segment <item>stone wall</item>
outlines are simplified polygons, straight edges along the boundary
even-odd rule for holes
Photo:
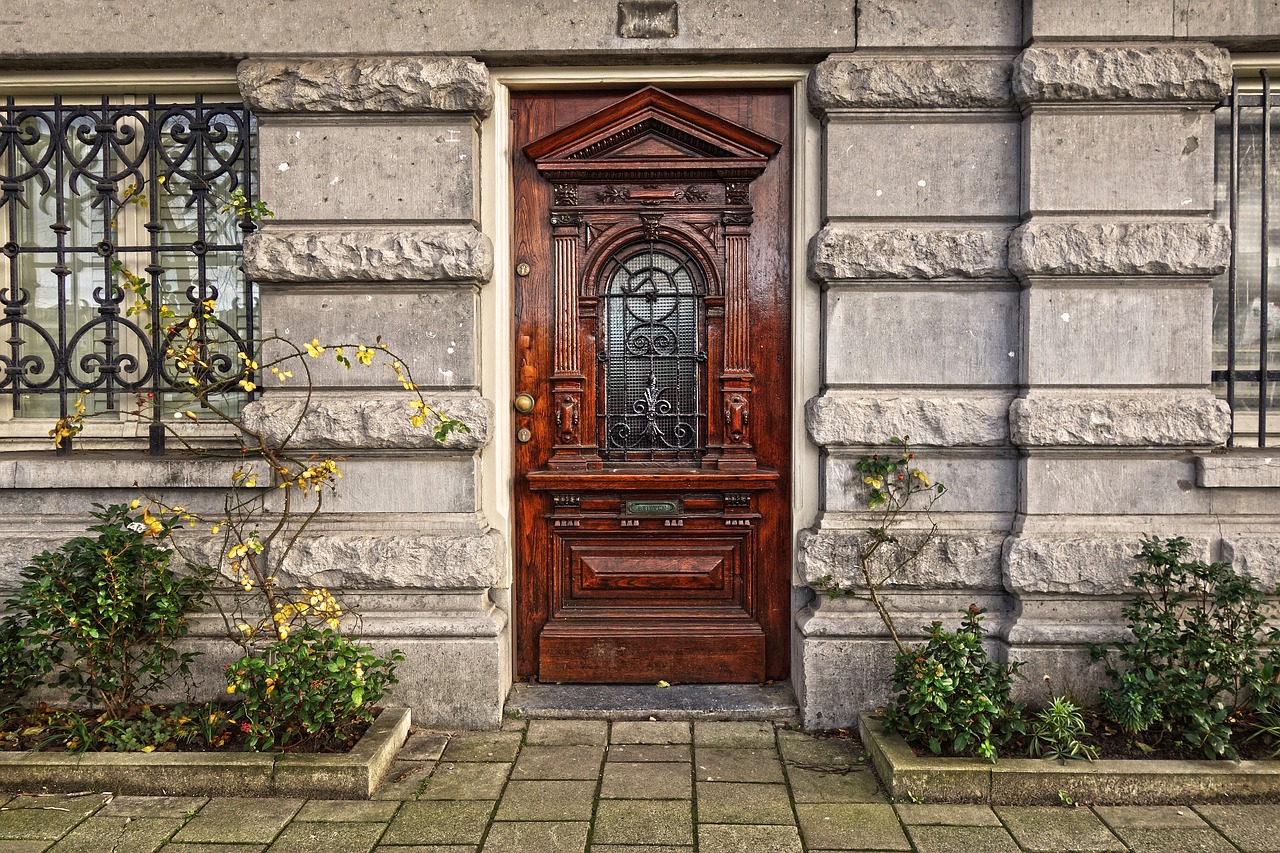
[[[1280,468],[1266,455],[1213,452],[1229,435],[1229,412],[1208,392],[1211,280],[1224,266],[1230,236],[1214,222],[1214,107],[1230,84],[1229,50],[1261,51],[1280,46],[1280,0],[1132,0],[1121,5],[1078,0],[793,0],[679,4],[677,25],[642,38],[621,27],[617,0],[553,0],[529,5],[375,1],[352,7],[306,1],[253,8],[217,0],[182,9],[154,1],[60,5],[11,0],[3,69],[134,68],[143,44],[151,67],[232,66],[260,122],[261,193],[279,215],[245,244],[245,267],[262,285],[262,327],[298,339],[379,335],[422,366],[428,398],[473,427],[441,448],[406,426],[394,384],[322,365],[317,409],[297,435],[306,445],[347,455],[345,483],[296,561],[296,580],[340,586],[360,603],[365,636],[407,651],[399,694],[426,724],[496,726],[511,677],[507,544],[516,531],[489,529],[480,486],[480,448],[509,453],[509,436],[492,434],[495,400],[482,397],[479,378],[496,333],[478,324],[501,234],[480,231],[482,193],[496,193],[497,164],[481,162],[481,123],[493,107],[490,71],[498,66],[617,65],[706,62],[811,64],[806,108],[821,119],[821,227],[792,237],[808,246],[808,276],[822,307],[802,325],[821,329],[820,394],[802,403],[809,439],[822,450],[820,470],[795,472],[820,483],[821,517],[796,537],[794,682],[807,726],[846,725],[885,696],[892,648],[877,615],[861,601],[813,594],[822,577],[846,578],[871,518],[861,509],[854,462],[893,435],[910,435],[929,473],[951,487],[935,514],[940,535],[888,595],[908,636],[974,602],[989,608],[994,650],[1027,666],[1084,699],[1097,687],[1084,644],[1114,638],[1140,533],[1186,534],[1206,557],[1222,557],[1272,583],[1280,571]],[[10,575],[33,549],[76,531],[66,506],[130,496],[134,483],[172,490],[194,503],[214,500],[226,471],[156,462],[59,461],[0,454]],[[259,428],[279,429],[299,403],[278,390],[247,413]]]
[[[492,403],[479,397],[479,295],[492,273],[492,238],[479,232],[478,122],[493,106],[486,66],[467,58],[423,59],[365,57],[349,60],[246,60],[237,70],[242,94],[259,118],[260,193],[274,205],[277,216],[245,241],[245,269],[260,285],[262,330],[298,340],[381,340],[419,371],[415,378],[432,404],[464,420],[471,429],[441,447],[410,423],[393,373],[349,370],[322,360],[312,374],[319,392],[293,441],[304,447],[340,450],[345,457],[343,488],[290,561],[289,582],[359,592],[364,602],[361,631],[406,652],[396,700],[408,703],[426,724],[496,726],[509,680],[507,616],[490,598],[490,589],[507,586],[504,538],[485,523],[479,497],[478,449],[488,442]],[[246,411],[246,419],[268,434],[294,424],[299,402],[277,389]]]
[[[930,475],[951,488],[938,507],[939,534],[910,571],[892,580],[888,597],[901,633],[916,638],[933,619],[954,620],[957,610],[976,600],[991,608],[991,625],[999,630],[1009,617],[1002,579],[1001,548],[1017,510],[1017,458],[1009,442],[1008,407],[1014,398],[1021,365],[1018,286],[1008,267],[1007,243],[1019,217],[1020,118],[1010,87],[1012,41],[999,55],[963,59],[886,53],[833,55],[815,68],[810,79],[809,104],[824,124],[825,226],[809,242],[809,275],[823,287],[823,392],[806,407],[809,437],[825,449],[822,476],[823,515],[801,538],[801,576],[810,585],[828,575],[846,584],[867,528],[878,521],[861,506],[863,488],[853,462],[892,436],[909,436]],[[799,674],[806,725],[843,725],[858,712],[887,697],[892,647],[875,611],[862,600],[815,597],[798,618],[802,647]]]
[[[1279,504],[1270,460],[1257,455],[1205,456],[1230,435],[1230,412],[1208,389],[1212,278],[1226,267],[1231,235],[1214,220],[1214,108],[1231,86],[1230,57],[1212,42],[1098,41],[1099,36],[1181,36],[1145,29],[1113,34],[1076,4],[1037,4],[1025,21],[1033,43],[1009,59],[850,54],[830,57],[811,74],[810,106],[824,117],[826,224],[810,243],[810,275],[824,287],[824,392],[807,406],[810,439],[824,447],[823,516],[801,539],[802,578],[846,580],[872,516],[860,510],[853,461],[890,435],[910,435],[931,473],[953,487],[936,512],[939,536],[914,568],[889,586],[900,624],[914,629],[971,599],[988,608],[997,653],[1026,664],[1028,696],[1039,698],[1040,675],[1085,701],[1095,695],[1099,676],[1085,645],[1124,636],[1119,615],[1140,534],[1187,535],[1205,557],[1235,559],[1240,568],[1268,580]],[[799,617],[807,724],[839,723],[886,696],[885,684],[866,671],[887,672],[892,648],[875,614],[862,601],[815,599]]]

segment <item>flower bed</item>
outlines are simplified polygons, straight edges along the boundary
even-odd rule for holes
[[[1116,805],[1169,804],[1269,801],[1280,802],[1280,761],[1164,760],[1109,760],[1060,762],[1046,759],[1002,758],[994,764],[978,758],[943,758],[917,755],[901,737],[886,730],[881,723],[864,715],[859,727],[862,740],[886,791],[896,800],[906,802],[951,803],[978,803],[999,805],[1083,803]]]
[[[135,752],[123,753],[0,752],[0,790],[67,792],[91,790],[138,795],[300,796],[336,799],[369,799],[409,734],[410,710],[389,708],[383,711],[349,752],[324,754]]]

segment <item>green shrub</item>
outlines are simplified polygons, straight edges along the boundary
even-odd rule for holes
[[[1068,759],[1095,759],[1098,754],[1097,748],[1081,741],[1086,734],[1086,728],[1081,707],[1065,696],[1052,698],[1050,704],[1037,713],[1032,723],[1029,753],[1032,757],[1041,757],[1064,761]]]
[[[1107,666],[1113,686],[1101,691],[1103,712],[1130,735],[1153,733],[1157,740],[1167,733],[1212,758],[1237,756],[1229,722],[1242,711],[1271,702],[1276,691],[1272,676],[1280,660],[1280,651],[1267,647],[1280,641],[1280,631],[1265,628],[1265,597],[1250,578],[1240,576],[1223,562],[1208,563],[1190,559],[1191,545],[1183,538],[1144,537],[1137,558],[1144,565],[1129,577],[1139,594],[1123,611],[1134,640],[1116,647],[1122,667]],[[1094,647],[1095,660],[1107,655],[1107,647]]]
[[[397,683],[394,666],[405,658],[397,651],[384,658],[374,654],[369,647],[359,645],[331,628],[302,625],[257,654],[247,655],[226,668],[227,692],[239,698],[241,705],[235,712],[251,749],[287,748],[317,736],[345,741],[357,735],[360,728],[373,720],[373,707],[383,696],[387,687]]]
[[[13,613],[0,620],[0,710],[16,703],[48,673],[48,659],[41,655],[33,655],[22,635],[22,621]]]
[[[88,529],[98,535],[73,538],[56,550],[37,554],[21,575],[23,580],[15,596],[5,603],[9,612],[0,641],[0,657],[10,661],[22,651],[28,658],[27,671],[14,680],[9,689],[25,687],[38,676],[53,671],[56,683],[69,689],[73,697],[103,708],[109,717],[120,718],[177,675],[189,677],[189,663],[198,653],[178,653],[173,645],[187,633],[187,615],[199,609],[211,585],[208,570],[181,575],[170,567],[172,552],[158,543],[168,538],[174,522],[157,520],[145,513],[135,517],[127,506],[96,506],[92,515],[101,522]]]
[[[903,736],[907,742],[940,754],[945,748],[963,756],[976,754],[994,763],[997,749],[1016,734],[1024,734],[1023,705],[1010,700],[1011,681],[1019,665],[991,662],[983,645],[982,609],[973,604],[965,611],[960,631],[946,632],[939,621],[932,624],[926,644],[896,655],[892,682],[896,696],[881,714],[886,724]]]

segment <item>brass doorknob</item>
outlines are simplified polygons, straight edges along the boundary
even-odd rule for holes
[[[523,393],[518,395],[514,398],[513,405],[517,412],[524,414],[532,412],[536,404],[535,398],[527,393]]]

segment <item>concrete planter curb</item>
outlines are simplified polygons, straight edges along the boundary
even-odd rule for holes
[[[0,753],[0,790],[67,792],[90,790],[136,795],[279,796],[336,799],[369,799],[408,735],[411,715],[409,709],[385,708],[352,750],[346,754],[216,753]]]
[[[899,736],[884,729],[880,722],[863,717],[859,725],[860,735],[885,789],[894,800],[936,803],[977,803],[997,805],[1059,804],[1063,795],[1079,803],[1114,805],[1149,805],[1199,803],[1245,802],[1280,799],[1280,761],[1140,760],[1112,760],[1057,762],[1040,759],[1001,759],[993,765],[979,759],[919,757]]]

